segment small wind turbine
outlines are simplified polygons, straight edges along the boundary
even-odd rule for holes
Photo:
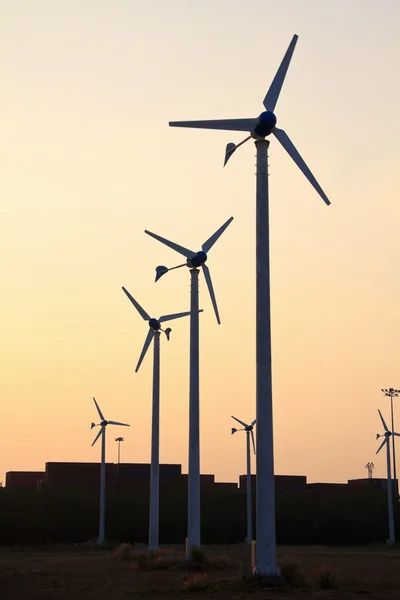
[[[294,35],[291,42],[263,101],[265,110],[257,118],[170,122],[169,126],[248,132],[248,136],[238,144],[229,143],[226,148],[224,166],[235,150],[253,137],[257,151],[256,172],[256,410],[258,434],[257,439],[256,474],[257,479],[256,492],[257,518],[256,575],[278,578],[280,573],[276,563],[275,506],[274,479],[272,392],[271,352],[270,297],[269,219],[268,166],[268,153],[269,141],[265,138],[272,134],[280,143],[327,205],[331,204],[322,189],[285,131],[276,127],[277,119],[274,112],[295,47],[298,37]]]
[[[243,429],[231,428],[231,435],[242,430],[246,431],[246,450],[247,472],[247,544],[250,545],[252,544],[252,495],[251,474],[250,437],[251,437],[254,454],[256,453],[253,428],[256,423],[256,418],[251,424],[247,424],[239,419],[231,415],[233,419],[243,426]]]
[[[384,437],[384,439],[376,453],[377,455],[386,444],[387,460],[387,479],[388,501],[389,529],[389,538],[387,541],[389,545],[394,545],[395,541],[393,506],[392,481],[391,474],[390,447],[389,440],[391,436],[400,436],[400,434],[389,430],[385,422],[379,409],[378,408],[378,412],[385,430],[383,434],[377,434],[375,439],[379,439],[380,437]]]
[[[101,444],[101,466],[100,489],[100,504],[99,527],[99,534],[97,542],[100,545],[104,543],[105,531],[105,455],[106,429],[107,425],[131,426],[125,423],[122,423],[105,419],[103,414],[100,409],[98,404],[94,397],[93,399],[101,421],[100,423],[91,423],[91,429],[97,426],[101,427],[92,444],[93,447],[100,436],[102,437]]]
[[[138,371],[152,340],[154,340],[153,369],[152,424],[151,461],[150,484],[149,534],[149,544],[148,549],[151,551],[158,550],[159,544],[159,445],[160,413],[160,333],[164,332],[168,341],[170,338],[171,328],[161,329],[161,323],[183,317],[188,316],[191,312],[185,312],[161,316],[159,319],[151,318],[147,313],[124,287],[121,288],[135,307],[143,319],[148,322],[149,330],[145,340],[143,348],[136,367],[135,372]]]
[[[218,324],[220,324],[219,314],[209,269],[205,264],[208,258],[207,254],[234,218],[230,217],[208,240],[203,243],[201,251],[195,252],[166,239],[149,231],[145,230],[147,234],[181,254],[186,258],[186,262],[171,268],[159,265],[156,269],[156,281],[163,275],[171,270],[186,266],[190,269],[191,280],[190,303],[190,379],[189,402],[189,449],[188,472],[188,529],[187,558],[189,558],[193,548],[200,547],[200,450],[199,427],[199,313],[198,303],[199,283],[199,267],[202,268],[213,306]]]

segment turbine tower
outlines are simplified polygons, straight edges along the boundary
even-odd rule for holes
[[[387,389],[380,389],[386,397],[390,397],[391,405],[391,425],[393,431],[394,429],[394,421],[393,398],[398,397],[400,393],[400,390],[392,388]],[[393,477],[396,490],[396,494],[398,497],[399,493],[397,478],[396,465],[395,444],[394,435],[392,438],[392,444],[393,466]]]
[[[218,309],[209,269],[205,263],[208,258],[208,253],[234,218],[230,217],[209,239],[203,243],[201,251],[195,252],[166,239],[149,231],[145,230],[147,234],[174,250],[186,258],[186,262],[171,268],[159,265],[156,269],[156,282],[163,275],[171,270],[186,266],[190,269],[191,282],[190,299],[190,372],[189,395],[189,449],[188,472],[188,517],[187,558],[191,558],[191,549],[200,547],[200,445],[199,422],[199,318],[198,313],[199,267],[201,267],[204,275],[218,324],[220,321]]]
[[[125,423],[122,423],[105,419],[103,414],[100,409],[98,404],[94,397],[93,399],[101,421],[100,423],[91,423],[91,429],[99,425],[100,429],[93,442],[92,447],[101,435],[102,438],[101,443],[101,462],[100,485],[100,504],[99,527],[99,534],[97,542],[100,545],[104,543],[105,531],[105,455],[106,433],[106,429],[107,425],[131,426]]]
[[[256,423],[256,418],[251,424],[247,424],[239,419],[231,415],[231,417],[244,427],[243,429],[231,428],[231,435],[242,430],[246,431],[246,453],[247,475],[247,544],[251,546],[253,537],[252,532],[252,496],[251,473],[251,463],[250,440],[250,435],[251,438],[254,454],[256,453],[253,428]]]
[[[384,433],[375,435],[377,440],[381,437],[385,437],[384,438],[376,453],[377,455],[386,444],[387,458],[387,479],[388,501],[389,531],[389,538],[386,542],[390,545],[394,545],[395,539],[393,509],[392,478],[391,480],[390,448],[389,440],[391,436],[400,436],[400,434],[389,430],[385,422],[379,409],[378,408],[378,412],[384,428]]]
[[[170,339],[171,328],[162,329],[161,324],[168,321],[187,316],[191,313],[187,312],[165,315],[157,319],[151,318],[148,314],[125,288],[121,287],[138,312],[143,319],[148,322],[149,330],[145,339],[144,345],[136,367],[135,372],[138,372],[144,358],[152,340],[153,340],[153,380],[152,403],[152,430],[151,453],[150,484],[149,532],[149,551],[153,551],[158,550],[159,546],[159,460],[160,416],[160,336],[161,332],[165,333],[167,340]]]
[[[274,487],[273,432],[271,356],[270,296],[269,222],[268,161],[269,141],[265,139],[271,134],[277,139],[327,205],[331,204],[322,189],[285,131],[276,127],[277,119],[274,112],[298,37],[294,35],[289,47],[263,101],[265,111],[255,118],[196,121],[170,122],[169,126],[248,132],[248,136],[238,144],[229,143],[226,148],[224,166],[236,149],[250,139],[254,138],[257,151],[256,173],[256,413],[258,433],[257,438],[256,473],[257,480],[256,493],[257,519],[256,574],[274,578],[280,575],[276,562],[275,508]]]

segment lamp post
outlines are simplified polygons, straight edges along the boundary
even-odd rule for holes
[[[122,437],[119,437],[115,438],[115,440],[118,444],[118,466],[120,463],[120,443],[124,441],[124,438]]]
[[[394,420],[393,401],[393,397],[398,397],[400,393],[400,390],[392,388],[386,389],[381,389],[385,396],[390,397],[391,403],[391,428],[394,432]],[[393,477],[395,484],[396,494],[398,497],[398,486],[396,470],[395,446],[394,436],[392,436],[392,442],[393,464]]]

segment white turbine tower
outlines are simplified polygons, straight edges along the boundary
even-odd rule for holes
[[[92,447],[101,435],[102,438],[101,443],[101,465],[100,488],[100,504],[99,527],[99,534],[97,542],[100,545],[104,543],[105,533],[105,455],[106,433],[106,429],[107,425],[131,426],[125,423],[122,423],[105,419],[103,414],[100,409],[98,404],[94,397],[93,399],[101,421],[100,423],[91,423],[91,429],[99,425],[100,429],[93,442]]]
[[[380,437],[384,437],[384,439],[376,453],[377,455],[386,444],[387,460],[387,479],[388,501],[389,529],[389,538],[387,541],[389,545],[394,545],[395,541],[394,521],[393,510],[393,501],[392,484],[391,471],[390,450],[390,446],[389,441],[391,436],[400,436],[400,434],[389,430],[385,422],[379,409],[378,408],[378,412],[385,430],[383,434],[377,434],[375,439],[379,439]]]
[[[154,341],[153,346],[153,380],[152,403],[152,430],[151,453],[150,488],[149,529],[149,542],[148,549],[151,551],[158,550],[159,544],[159,460],[160,416],[160,333],[164,332],[168,340],[170,339],[171,327],[164,330],[160,327],[162,323],[175,319],[187,316],[191,313],[187,312],[166,315],[162,316],[158,319],[152,318],[147,313],[124,287],[122,289],[135,307],[143,319],[148,322],[149,330],[145,340],[143,348],[136,367],[135,372],[138,371],[152,340]]]
[[[250,440],[250,435],[251,438],[254,454],[256,453],[253,428],[256,423],[256,418],[251,424],[247,424],[239,419],[231,415],[231,417],[244,427],[243,429],[231,428],[231,435],[242,430],[246,431],[246,453],[247,475],[247,544],[252,545],[252,496],[251,473],[251,463]]]
[[[149,231],[145,230],[147,234],[171,248],[186,258],[186,262],[171,268],[159,265],[156,269],[156,281],[170,270],[186,266],[190,269],[191,280],[190,303],[190,378],[189,401],[189,449],[188,472],[188,523],[187,558],[189,558],[193,548],[200,547],[200,450],[199,427],[199,330],[198,287],[199,267],[202,268],[218,323],[220,324],[219,313],[209,270],[205,263],[208,258],[207,254],[234,218],[230,217],[207,241],[203,243],[201,251],[196,252],[179,245]]]
[[[257,151],[256,198],[256,366],[256,412],[258,433],[257,440],[256,473],[257,481],[256,492],[257,522],[256,573],[261,576],[280,577],[276,561],[275,509],[274,486],[273,436],[271,361],[270,291],[269,231],[268,157],[267,152],[269,144],[265,137],[273,134],[326,203],[331,204],[285,131],[276,127],[277,119],[274,112],[298,37],[294,35],[280,66],[263,101],[265,111],[255,118],[219,120],[171,122],[170,126],[249,132],[248,136],[238,144],[229,143],[226,148],[224,165],[236,149],[250,139],[254,138]]]

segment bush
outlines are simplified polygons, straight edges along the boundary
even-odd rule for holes
[[[336,570],[327,568],[324,567],[319,574],[318,579],[318,583],[320,588],[325,589],[337,589],[338,587],[337,575]]]

